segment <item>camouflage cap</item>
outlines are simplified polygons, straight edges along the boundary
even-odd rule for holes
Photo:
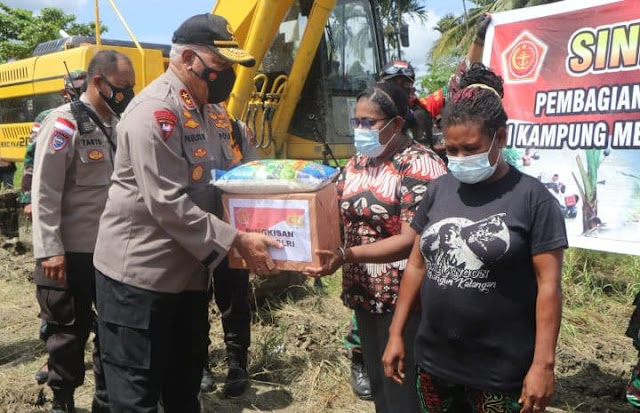
[[[64,89],[71,93],[75,93],[76,88],[80,90],[80,91],[84,91],[84,88],[87,76],[87,72],[82,70],[73,70],[68,74],[64,76]],[[82,84],[80,85],[75,81],[82,81]],[[73,86],[75,82],[75,87]]]

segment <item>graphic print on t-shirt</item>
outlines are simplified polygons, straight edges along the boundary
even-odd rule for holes
[[[420,243],[421,250],[427,264],[427,277],[436,282],[441,288],[455,287],[463,289],[475,289],[486,294],[492,289],[496,288],[496,281],[491,279],[488,267],[502,257],[508,250],[510,246],[510,237],[508,228],[504,220],[505,213],[490,216],[476,222],[460,217],[447,218],[432,225],[423,232]]]

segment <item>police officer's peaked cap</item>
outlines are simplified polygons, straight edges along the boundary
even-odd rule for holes
[[[184,21],[180,26],[173,34],[172,42],[177,44],[194,45],[206,45],[215,53],[219,56],[228,61],[250,67],[254,66],[256,62],[255,58],[245,51],[241,49],[231,26],[225,18],[214,14],[206,13],[193,16]]]

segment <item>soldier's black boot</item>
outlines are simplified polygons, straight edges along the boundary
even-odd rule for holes
[[[246,391],[249,386],[249,376],[247,370],[247,353],[239,355],[233,353],[229,353],[228,358],[228,362],[229,368],[223,389],[223,397],[239,397]]]
[[[211,369],[208,360],[206,364],[203,368],[202,376],[200,386],[200,390],[203,392],[213,392],[216,388],[215,382],[211,372]]]
[[[53,390],[54,396],[53,395],[52,407],[50,413],[75,413],[75,408],[74,404],[73,391]]]
[[[362,353],[358,351],[352,351],[351,376],[351,384],[353,391],[360,399],[367,400],[372,400],[372,397],[369,377],[367,373],[363,358]]]

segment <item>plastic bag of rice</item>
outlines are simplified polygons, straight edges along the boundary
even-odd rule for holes
[[[312,161],[268,159],[252,161],[228,171],[216,178],[214,184],[219,188],[228,193],[245,194],[266,194],[312,192],[319,190],[330,183],[337,174],[338,170]]]

